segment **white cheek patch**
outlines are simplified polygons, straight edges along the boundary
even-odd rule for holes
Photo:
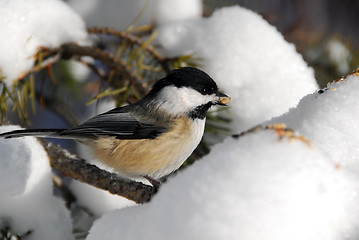
[[[217,100],[217,96],[215,94],[209,95],[203,95],[194,89],[185,87],[179,88],[172,86],[168,86],[161,90],[158,96],[159,97],[158,101],[160,105],[160,108],[170,113],[175,114],[179,114],[188,112],[192,110],[201,105],[207,104],[209,102],[214,102]]]

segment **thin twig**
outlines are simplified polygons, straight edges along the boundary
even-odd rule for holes
[[[93,27],[88,29],[88,32],[94,34],[103,34],[112,35],[128,41],[134,44],[136,44],[140,46],[145,46],[144,49],[148,52],[158,61],[165,72],[167,73],[171,72],[168,64],[172,59],[167,58],[160,53],[151,45],[146,45],[146,42],[145,42],[140,38],[128,32],[120,31],[118,31],[115,29],[107,27]]]
[[[84,59],[80,57],[76,57],[75,60],[78,61],[83,64],[89,68],[99,77],[100,77],[101,80],[105,80],[108,77],[106,73],[100,69],[99,69],[93,64],[89,62],[84,60]]]
[[[145,42],[140,38],[130,33],[122,31],[118,31],[115,29],[107,27],[93,27],[88,29],[89,34],[90,33],[97,34],[106,34],[115,36],[129,41],[140,46],[143,46]],[[165,57],[156,50],[153,46],[149,45],[144,48],[151,54],[159,61],[165,61],[167,57]]]
[[[61,46],[59,50],[64,58],[70,58],[73,56],[88,56],[103,62],[110,68],[120,72],[124,79],[128,79],[135,86],[137,91],[139,91],[143,96],[147,91],[141,85],[142,77],[138,76],[123,60],[118,59],[117,60],[113,54],[95,47],[89,46],[80,46],[76,44],[72,43],[68,43]],[[113,86],[114,88],[118,88],[118,86]]]
[[[81,46],[74,43],[67,43],[55,49],[40,48],[39,52],[40,51],[44,51],[41,56],[47,60],[41,61],[36,65],[29,71],[21,76],[23,78],[29,73],[38,71],[46,67],[50,64],[57,62],[62,59],[79,58],[79,57],[88,56],[101,61],[109,67],[122,75],[123,79],[128,79],[131,83],[141,95],[145,94],[147,90],[141,85],[142,77],[137,75],[131,68],[131,67],[122,60],[116,58],[113,54],[95,47],[91,46]],[[94,73],[100,74],[99,69]],[[120,86],[116,85],[114,88],[118,88]],[[48,55],[51,59],[47,59]]]

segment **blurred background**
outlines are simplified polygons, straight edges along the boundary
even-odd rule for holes
[[[359,0],[318,0],[314,1],[306,0],[275,0],[271,1],[257,0],[204,0],[204,13],[209,16],[217,7],[227,6],[238,4],[254,11],[258,13],[281,32],[287,41],[294,43],[298,52],[302,54],[304,58],[310,66],[314,68],[317,81],[321,87],[325,87],[328,82],[338,78],[356,69],[359,65],[359,54],[358,50],[359,44]]]

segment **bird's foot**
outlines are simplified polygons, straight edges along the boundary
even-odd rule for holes
[[[162,184],[159,180],[153,178],[148,176],[144,176],[144,178],[146,178],[152,185],[154,189],[155,194],[156,193]]]

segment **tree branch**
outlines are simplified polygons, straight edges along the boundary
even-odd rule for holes
[[[120,31],[117,30],[112,28],[106,27],[93,27],[88,29],[88,32],[94,34],[105,34],[112,35],[117,37],[128,41],[134,44],[136,44],[140,46],[144,46],[147,51],[148,52],[159,62],[165,72],[168,73],[170,72],[170,68],[168,64],[170,58],[167,58],[164,56],[151,45],[147,45],[145,47],[145,43],[142,39],[128,32]]]
[[[95,165],[89,164],[83,159],[71,154],[60,147],[44,141],[42,142],[50,157],[50,165],[66,176],[73,178],[77,180],[91,185],[101,189],[106,190],[113,194],[119,195],[140,204],[142,203],[149,202],[155,192],[153,187],[128,179],[122,178],[116,174],[108,172],[97,167]]]

